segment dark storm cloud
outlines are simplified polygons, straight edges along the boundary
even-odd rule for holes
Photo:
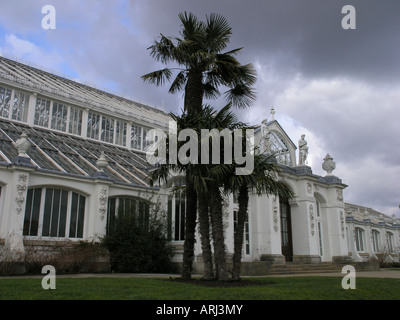
[[[384,1],[367,0],[363,1],[280,0],[272,1],[200,1],[173,0],[169,1],[149,1],[141,7],[140,24],[145,25],[146,33],[155,38],[160,32],[166,35],[176,36],[178,29],[177,12],[192,11],[199,17],[204,19],[205,15],[214,12],[220,13],[227,18],[233,29],[232,46],[237,47],[245,46],[244,60],[251,62],[259,57],[272,58],[276,55],[286,56],[288,65],[296,62],[305,76],[330,77],[340,75],[346,76],[367,77],[371,80],[387,81],[397,79],[400,71],[399,51],[400,47],[400,23],[398,22],[400,10],[400,2],[394,0]],[[343,6],[351,4],[356,8],[357,30],[343,30],[341,26],[342,18],[346,15],[341,13]],[[158,18],[148,19],[152,16]]]
[[[322,159],[328,151],[337,162],[336,172],[349,186],[345,192],[348,201],[388,209],[390,213],[398,211],[400,183],[400,150],[397,146],[400,133],[399,119],[400,91],[400,0],[214,0],[95,0],[54,0],[53,4],[57,10],[57,29],[48,33],[40,28],[41,8],[49,1],[41,0],[3,2],[0,14],[0,48],[52,69],[67,65],[73,77],[153,105],[161,106],[165,103],[165,111],[179,112],[182,107],[182,94],[168,94],[168,86],[158,87],[143,83],[140,76],[163,67],[151,58],[147,49],[161,33],[167,36],[179,36],[180,26],[178,14],[184,11],[192,12],[203,21],[207,13],[218,13],[226,17],[232,28],[231,48],[245,47],[238,58],[241,63],[254,63],[258,73],[256,88],[258,98],[250,110],[237,111],[243,121],[257,124],[268,115],[272,105],[277,111],[276,118],[288,125],[285,129],[296,144],[302,130],[307,130],[314,171],[321,175]],[[356,30],[344,30],[341,26],[344,5],[353,5],[356,10]]]

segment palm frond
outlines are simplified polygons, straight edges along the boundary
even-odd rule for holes
[[[148,82],[152,84],[156,84],[157,86],[164,85],[165,82],[170,80],[172,73],[172,72],[169,68],[165,68],[160,70],[154,71],[145,75],[141,77],[143,81]]]
[[[230,40],[230,35],[232,34],[232,30],[226,18],[220,15],[215,13],[211,13],[210,15],[206,17],[205,32],[205,39],[207,46],[211,50],[215,52],[219,52],[226,48]]]
[[[242,108],[246,108],[250,106],[256,99],[256,97],[255,90],[248,86],[247,84],[243,83],[239,83],[229,90],[225,92],[225,96],[226,100],[231,102],[235,107]]]
[[[160,39],[159,41],[155,41],[153,45],[148,48],[150,52],[150,56],[159,61],[165,64],[172,61],[176,60],[175,57],[175,49],[176,49],[175,45],[171,39],[167,37],[166,37],[162,34],[160,34]]]
[[[241,48],[237,48],[224,53],[222,54],[227,55],[231,55],[229,56],[234,55],[235,55],[239,53],[244,47],[239,47]]]
[[[179,13],[178,16],[182,24],[183,29],[182,30],[181,34],[182,34],[185,40],[193,40],[197,42],[201,36],[202,33],[203,23],[204,22],[198,21],[197,17],[192,13],[184,12],[183,13]]]
[[[170,93],[175,93],[184,89],[185,84],[187,79],[186,76],[186,72],[187,71],[183,70],[181,71],[180,71],[171,85],[170,89],[169,90]]]
[[[206,99],[217,99],[221,94],[217,87],[215,86],[210,82],[207,82],[203,84],[204,95]]]

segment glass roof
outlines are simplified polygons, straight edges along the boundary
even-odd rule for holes
[[[100,170],[97,166],[96,163],[103,150],[108,161],[108,166],[105,171],[109,178],[116,182],[125,183],[142,186],[149,186],[146,180],[148,163],[145,158],[145,154],[87,139],[73,138],[65,134],[41,129],[34,129],[22,124],[0,120],[0,150],[7,159],[0,154],[0,161],[5,161],[9,163],[19,154],[13,144],[18,140],[22,132],[25,131],[31,144],[31,146],[27,153],[30,158],[33,165],[37,166],[39,170],[53,171],[59,173],[77,175],[89,177]]]
[[[288,147],[280,133],[275,131],[271,131],[270,140],[271,138],[271,150],[275,155],[278,163],[284,164],[286,165],[290,165],[292,164],[290,152]]]

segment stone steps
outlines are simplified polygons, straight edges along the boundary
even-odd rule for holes
[[[340,264],[325,262],[317,264],[303,264],[297,263],[289,262],[285,264],[277,264],[271,265],[270,270],[270,274],[287,274],[310,273],[341,273],[343,267],[347,264]],[[351,262],[348,264],[355,267],[356,271],[379,271],[379,264],[376,262]]]
[[[278,264],[272,265],[270,270],[271,274],[285,274],[306,273],[314,273],[341,272],[343,266],[341,265],[330,263],[309,264],[289,263],[283,264]]]

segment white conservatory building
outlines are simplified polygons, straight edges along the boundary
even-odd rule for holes
[[[181,181],[178,176],[165,186],[151,187],[147,178],[149,165],[146,159],[144,150],[149,142],[145,138],[148,130],[154,128],[168,130],[169,116],[160,110],[87,86],[0,56],[0,250],[23,253],[27,247],[40,245],[49,249],[54,243],[97,239],[105,234],[108,217],[116,212],[119,204],[130,200],[144,214],[150,214],[155,203],[159,203],[170,219],[169,236],[175,249],[174,262],[181,262],[184,236],[185,198],[170,193],[170,188]],[[295,197],[289,201],[272,196],[250,195],[248,220],[246,221],[243,260],[247,263],[285,264],[289,262],[312,263],[332,262],[347,263],[371,260],[384,250],[389,251],[391,259],[398,259],[398,249],[400,245],[399,221],[368,208],[344,203],[343,191],[346,187],[342,180],[332,174],[335,164],[329,155],[320,162],[327,173],[326,177],[315,175],[305,161],[308,150],[303,136],[297,148],[277,121],[273,119],[262,123],[256,133],[256,142],[276,154],[276,158],[282,169],[281,178],[294,190]],[[235,195],[225,198],[225,236],[228,255],[233,252],[233,237],[238,207]],[[196,242],[196,262],[201,263],[200,241]]]

